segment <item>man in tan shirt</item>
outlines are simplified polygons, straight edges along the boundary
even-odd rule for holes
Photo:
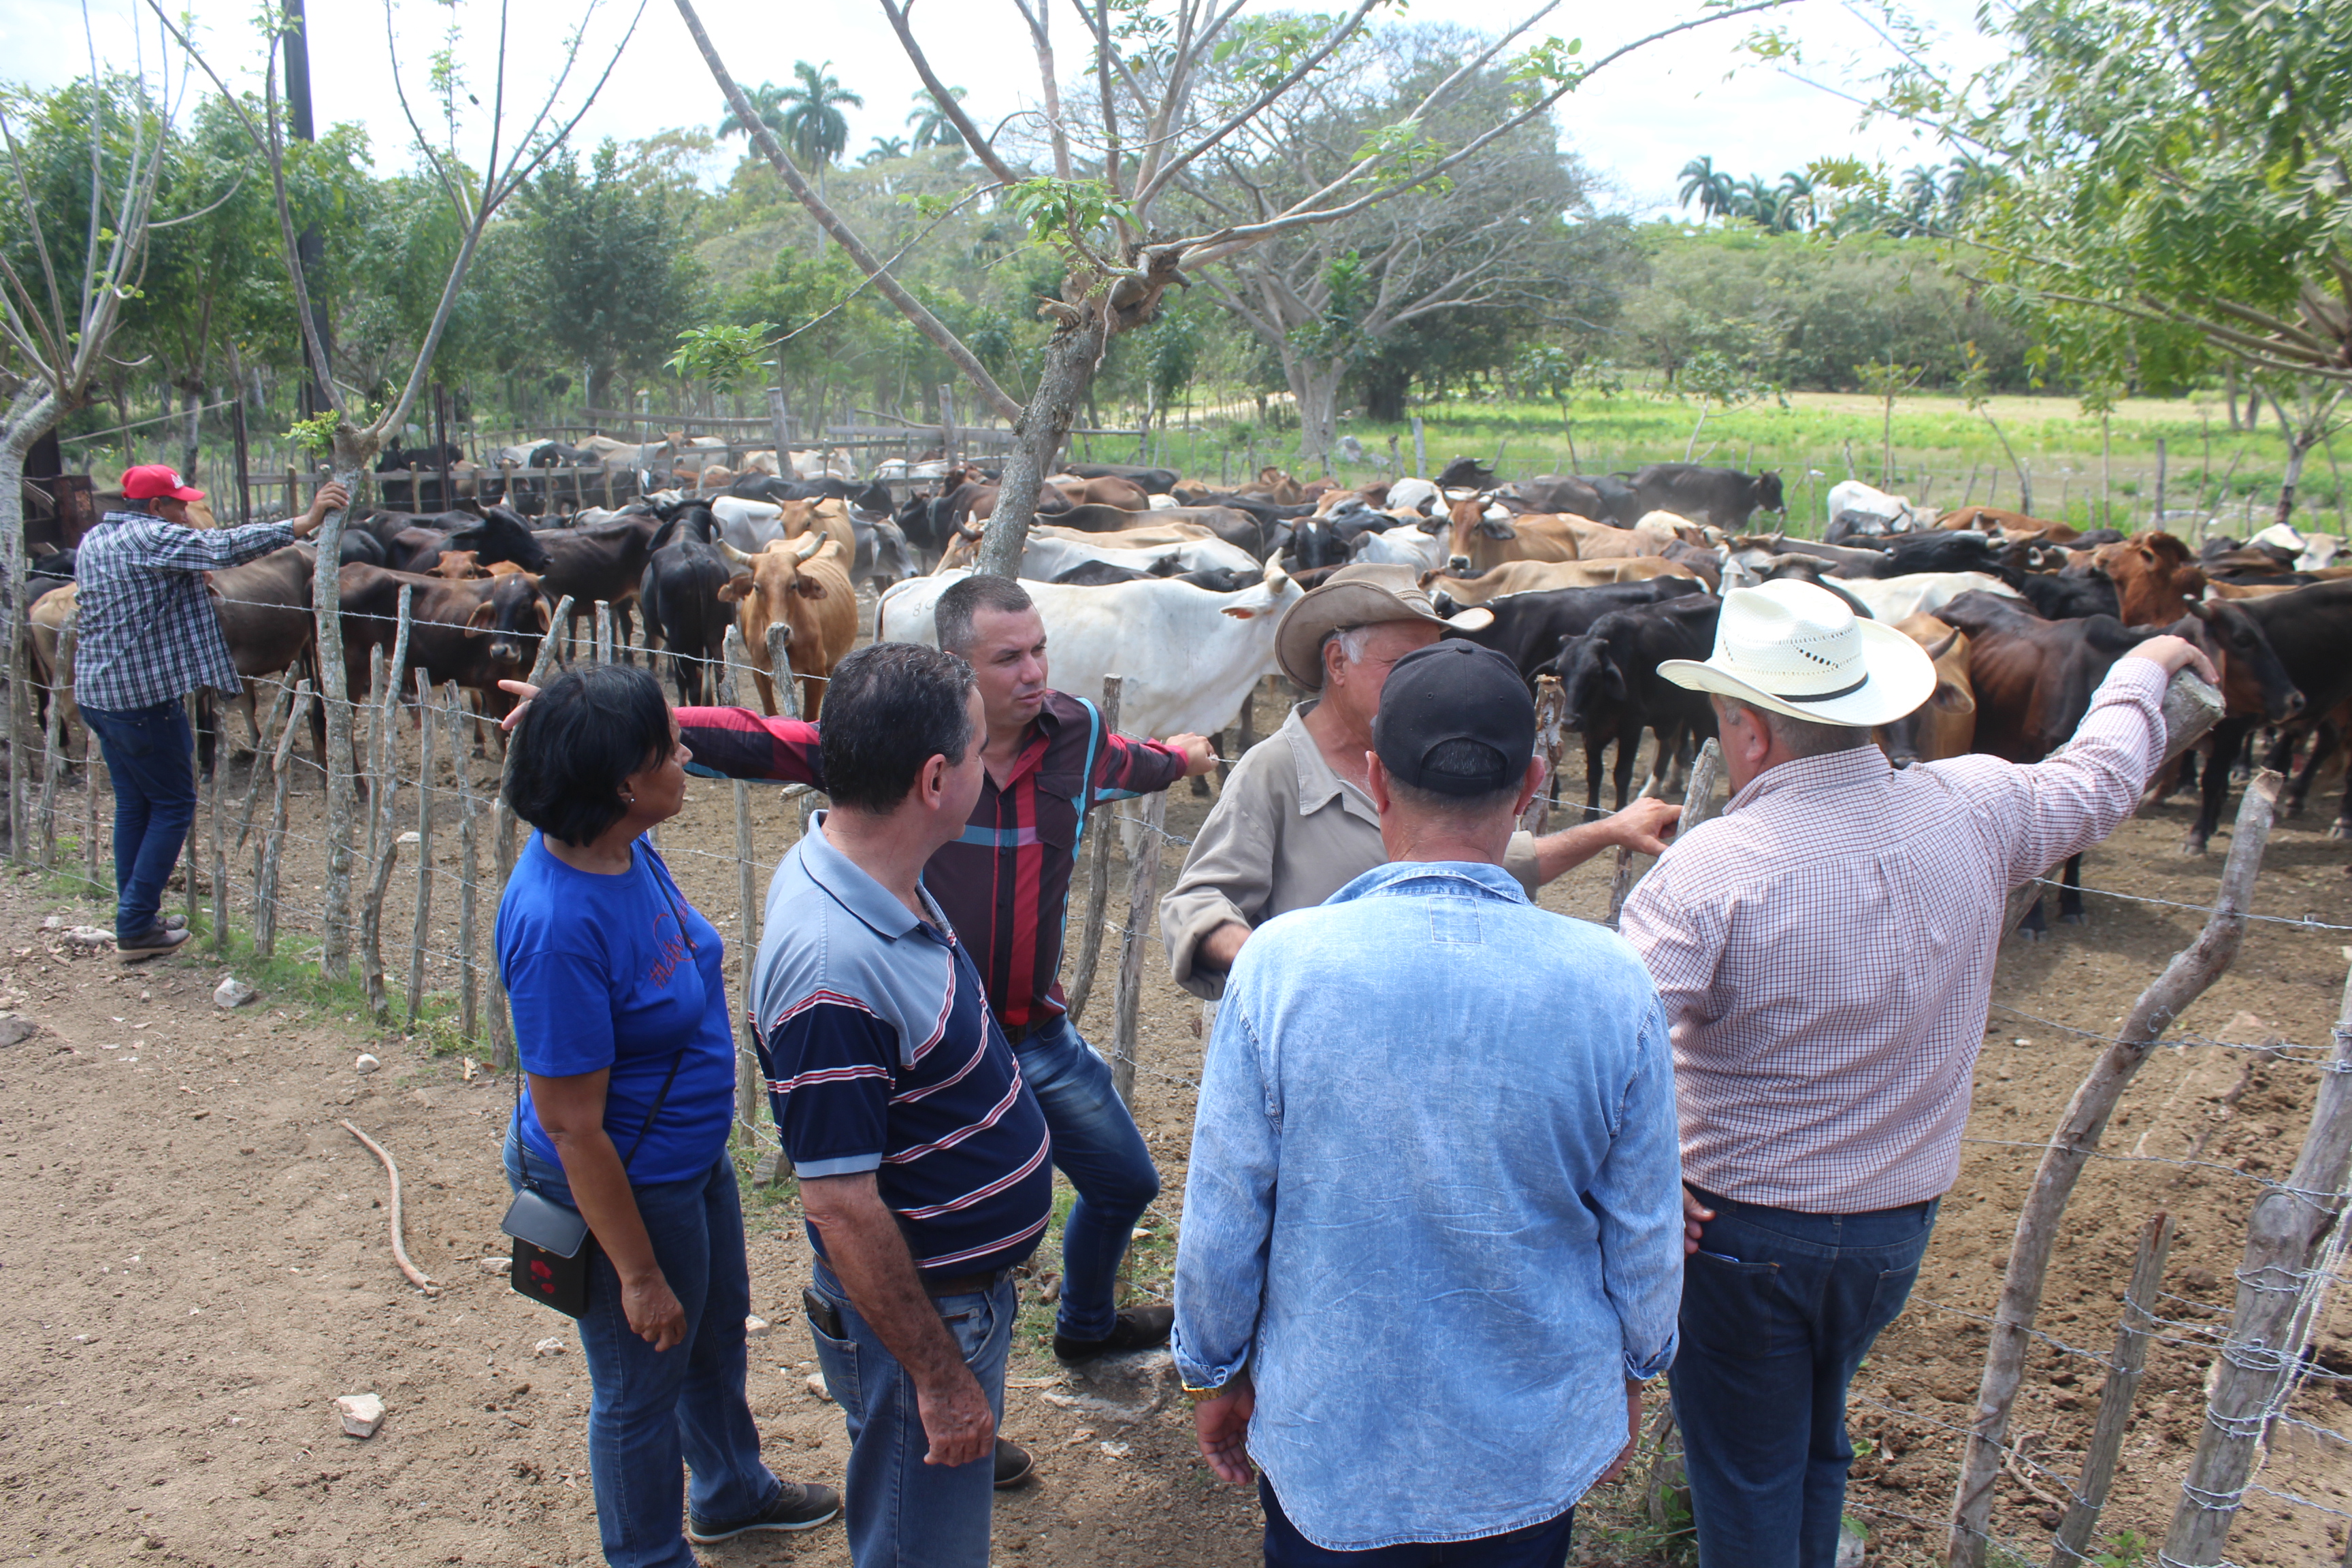
[[[1159,913],[1173,977],[1204,999],[1220,997],[1232,963],[1255,926],[1288,910],[1316,905],[1386,859],[1366,777],[1372,727],[1389,669],[1406,653],[1438,641],[1445,629],[1479,630],[1492,616],[1480,607],[1441,618],[1407,566],[1360,565],[1343,568],[1289,608],[1276,634],[1276,663],[1292,682],[1319,696],[1296,707],[1280,729],[1236,763]],[[1650,856],[1661,853],[1680,807],[1643,799],[1617,815],[1540,837],[1521,831],[1511,837],[1503,866],[1528,892],[1604,849],[1622,844]]]

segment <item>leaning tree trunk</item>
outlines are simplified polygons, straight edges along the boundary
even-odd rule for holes
[[[19,745],[24,731],[27,675],[23,623],[26,564],[22,482],[26,455],[34,442],[53,426],[60,411],[58,400],[46,386],[36,384],[16,394],[0,427],[0,567],[5,567],[5,584],[0,584],[0,638],[5,638],[7,689],[5,709],[7,741],[7,799],[5,816],[8,855],[22,856],[25,841],[25,791],[32,775]]]
[[[313,589],[318,660],[326,742],[325,772],[328,811],[320,962],[323,973],[332,981],[349,978],[352,897],[352,846],[357,802],[352,710],[340,613],[340,544],[348,517],[347,510],[330,513],[312,541],[318,550]],[[335,430],[331,461],[333,477],[356,499],[362,473],[381,443],[378,436],[343,425]]]
[[[1300,360],[1293,383],[1299,407],[1303,457],[1318,459],[1326,475],[1329,474],[1331,455],[1336,446],[1336,410],[1344,367],[1337,359],[1308,358]]]
[[[1051,472],[1097,372],[1105,345],[1105,326],[1099,312],[1088,311],[1081,322],[1057,331],[1047,342],[1035,391],[1015,426],[1016,440],[1004,467],[997,501],[987,526],[975,570],[982,574],[1016,577],[1045,475]]]

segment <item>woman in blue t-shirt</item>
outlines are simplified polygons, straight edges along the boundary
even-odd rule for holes
[[[694,1568],[688,1541],[703,1545],[751,1531],[806,1530],[836,1515],[838,1496],[824,1486],[779,1480],[764,1467],[745,1393],[750,1284],[735,1172],[727,1149],[736,1063],[718,931],[688,905],[644,834],[682,808],[688,752],[654,677],[631,666],[598,666],[567,673],[541,691],[514,731],[507,804],[534,829],[500,900],[496,942],[528,1087],[504,1146],[508,1178],[579,1211],[595,1240],[580,1334],[593,1389],[588,1426],[593,1482],[604,1557],[618,1568]],[[682,1466],[693,1471],[684,1535],[680,1531]]]

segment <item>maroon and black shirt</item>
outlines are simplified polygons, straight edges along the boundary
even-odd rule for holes
[[[1065,1002],[1058,979],[1068,898],[1080,837],[1091,809],[1102,803],[1161,791],[1184,774],[1184,758],[1170,746],[1109,732],[1092,702],[1050,689],[1004,788],[989,773],[962,837],[935,853],[923,879],[979,968],[991,1005],[1004,1030],[1016,1037],[1063,1014]],[[731,778],[824,785],[816,724],[732,708],[685,708],[676,710],[683,741],[694,754],[693,770]]]

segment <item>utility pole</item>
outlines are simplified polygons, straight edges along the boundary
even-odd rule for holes
[[[294,140],[309,143],[315,140],[303,0],[284,0],[283,11],[289,24],[282,39],[289,132]],[[323,242],[315,224],[307,225],[297,241],[297,255],[310,289],[312,319],[318,340],[331,362],[333,349],[329,315],[318,287],[323,266]],[[303,416],[309,419],[325,412],[332,405],[313,374],[304,380],[301,395]],[[300,359],[309,367],[310,358],[305,351]]]

